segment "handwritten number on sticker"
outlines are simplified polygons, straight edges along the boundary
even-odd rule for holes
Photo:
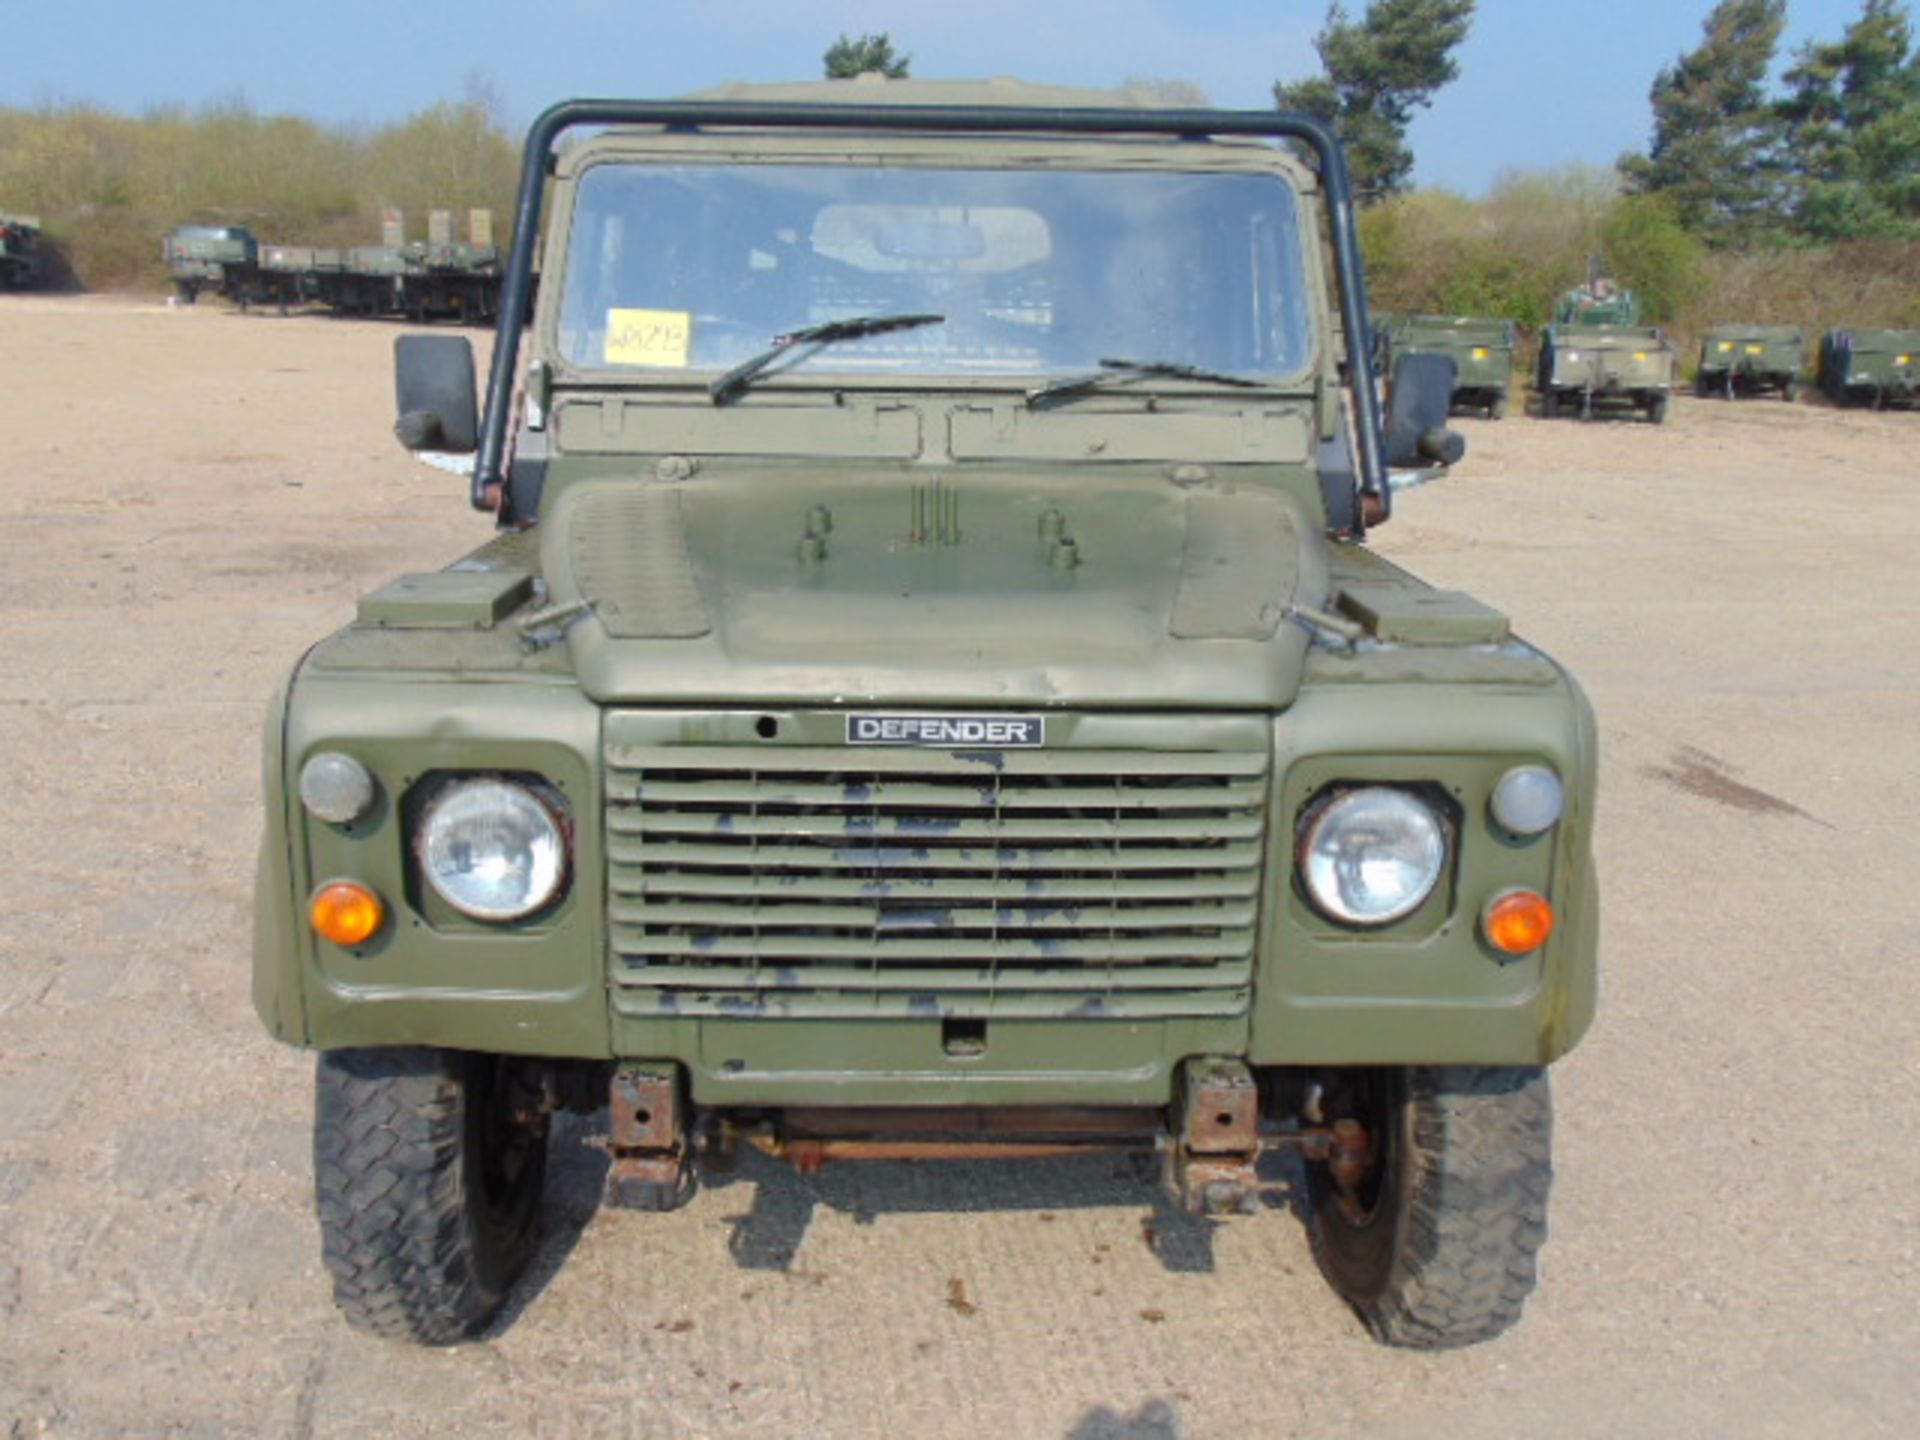
[[[608,311],[604,356],[606,364],[659,366],[681,368],[688,367],[691,335],[691,317],[689,312],[615,308]]]

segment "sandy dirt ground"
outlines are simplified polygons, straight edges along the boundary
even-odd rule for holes
[[[485,1343],[432,1353],[354,1335],[332,1313],[308,1193],[311,1059],[266,1040],[246,996],[260,717],[269,690],[306,644],[349,618],[356,595],[401,571],[438,567],[487,537],[454,478],[410,464],[389,439],[391,326],[95,300],[11,299],[0,308],[0,766],[0,1422],[25,1435],[996,1437],[1126,1440],[1307,1436],[1911,1436],[1920,1432],[1920,660],[1920,416],[1682,400],[1670,425],[1460,421],[1474,449],[1457,475],[1406,497],[1378,544],[1428,577],[1499,604],[1586,681],[1603,725],[1604,1010],[1591,1038],[1557,1070],[1558,1174],[1542,1287],[1511,1337],[1471,1351],[1428,1356],[1377,1349],[1321,1284],[1296,1217],[1282,1209],[1214,1231],[1171,1221],[1129,1167],[1106,1158],[976,1168],[838,1167],[812,1179],[757,1165],[668,1218],[595,1211],[601,1166],[575,1129],[560,1137],[543,1250],[505,1321]]]

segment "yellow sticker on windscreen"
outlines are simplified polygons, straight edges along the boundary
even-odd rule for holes
[[[686,368],[690,362],[691,316],[688,312],[641,309],[613,308],[608,311],[603,356],[605,364]]]

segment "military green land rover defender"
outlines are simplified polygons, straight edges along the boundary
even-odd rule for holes
[[[1171,1196],[1204,1217],[1259,1211],[1268,1187],[1301,1182],[1322,1270],[1382,1340],[1423,1348],[1479,1342],[1513,1324],[1534,1281],[1551,1165],[1547,1065],[1581,1038],[1595,1005],[1594,719],[1574,681],[1489,607],[1417,581],[1364,543],[1401,486],[1457,458],[1445,357],[1409,356],[1376,396],[1347,167],[1325,128],[1296,115],[1151,109],[1006,83],[852,82],[663,102],[573,101],[546,112],[530,134],[484,410],[464,338],[410,335],[398,343],[399,436],[443,465],[464,465],[499,534],[444,570],[394,580],[297,664],[269,722],[254,999],[276,1037],[318,1051],[315,1181],[327,1264],[346,1317],[370,1331],[442,1344],[479,1331],[501,1308],[536,1242],[551,1117],[603,1115],[609,1203],[663,1211],[749,1148],[810,1168],[860,1158],[951,1162],[1119,1146],[1155,1155]]]

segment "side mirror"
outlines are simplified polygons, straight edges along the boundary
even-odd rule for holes
[[[1449,356],[1430,354],[1410,354],[1401,356],[1393,367],[1386,424],[1387,460],[1391,468],[1421,470],[1443,469],[1458,462],[1465,454],[1465,439],[1446,427],[1457,370],[1456,362]]]
[[[397,420],[393,431],[408,451],[471,454],[477,449],[479,423],[474,358],[469,339],[456,336],[408,335],[395,340],[395,367]]]

